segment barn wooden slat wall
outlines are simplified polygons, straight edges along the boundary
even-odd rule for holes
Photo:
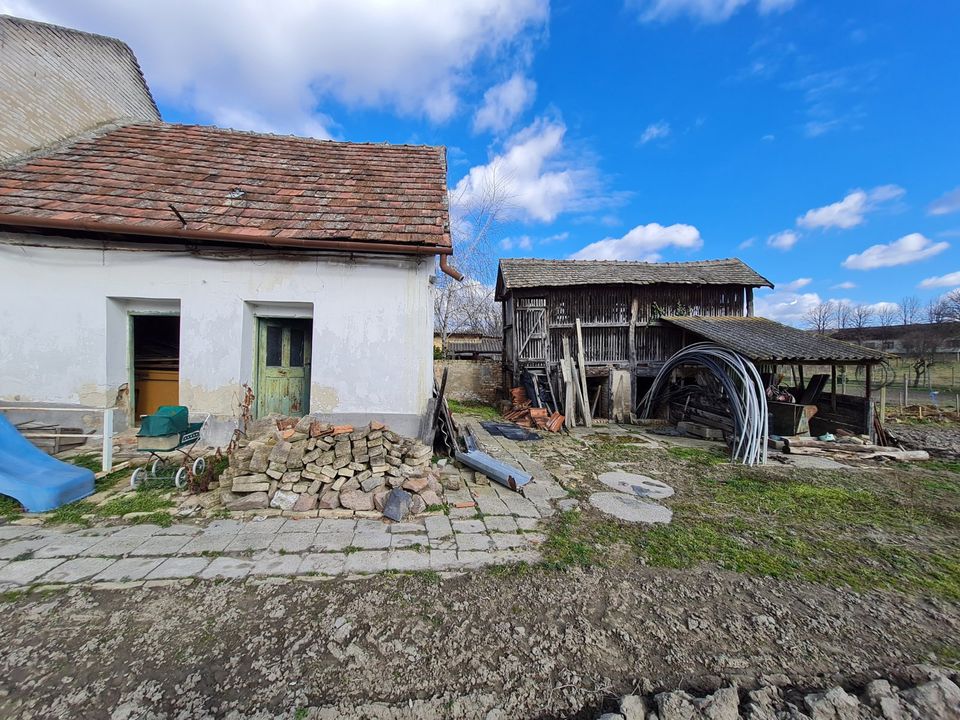
[[[631,362],[663,362],[683,346],[683,333],[676,328],[649,324],[662,314],[684,314],[713,316],[732,315],[743,316],[746,311],[744,288],[740,286],[714,285],[628,285],[585,286],[516,290],[514,294],[513,338],[515,351],[506,351],[506,366],[517,369],[523,366],[541,367],[562,358],[562,338],[567,337],[575,348],[575,321],[579,318],[582,324],[585,356],[588,365],[610,365],[631,367],[630,331],[632,307],[636,303],[635,334],[635,356]],[[544,332],[533,332],[541,309],[546,311]],[[518,357],[513,357],[522,346],[523,350]]]

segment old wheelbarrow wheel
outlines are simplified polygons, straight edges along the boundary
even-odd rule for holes
[[[186,487],[187,483],[188,475],[188,469],[185,467],[180,467],[177,471],[174,477],[174,481],[175,485],[178,489],[182,489]]]
[[[198,457],[194,462],[192,468],[193,475],[197,477],[201,476],[204,472],[206,467],[206,462],[204,457]]]
[[[142,467],[137,467],[132,473],[130,479],[130,485],[132,489],[136,489],[143,481],[145,478],[146,472],[146,468]]]
[[[164,468],[164,460],[160,458],[156,458],[151,465],[150,469],[153,477],[155,478],[159,477]]]

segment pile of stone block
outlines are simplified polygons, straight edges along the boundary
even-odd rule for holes
[[[255,510],[269,507],[292,512],[341,509],[370,515],[383,512],[392,490],[404,490],[399,494],[404,500],[404,514],[418,514],[443,503],[443,492],[436,472],[431,469],[432,449],[418,440],[402,437],[378,421],[359,428],[322,422],[311,416],[292,418],[274,415],[252,422],[247,429],[247,435],[229,455],[229,466],[220,476],[220,498],[227,510]]]

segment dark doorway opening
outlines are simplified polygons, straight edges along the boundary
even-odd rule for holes
[[[180,316],[146,315],[131,315],[133,355],[133,388],[136,425],[142,415],[153,414],[160,405],[178,405],[179,399]]]

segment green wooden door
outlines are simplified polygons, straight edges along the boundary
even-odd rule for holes
[[[304,320],[271,319],[260,318],[258,330],[256,405],[257,418],[273,412],[289,415],[303,415],[309,413],[309,396],[311,341],[311,322]]]

